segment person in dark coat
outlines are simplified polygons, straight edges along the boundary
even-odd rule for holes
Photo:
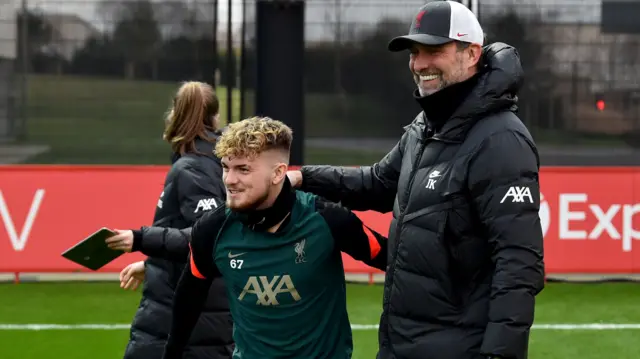
[[[395,147],[376,165],[359,167],[305,166],[288,174],[294,185],[355,210],[372,210],[393,213],[389,234],[388,254],[379,331],[379,359],[527,359],[529,336],[534,317],[535,297],[544,288],[543,236],[538,213],[540,204],[539,158],[535,143],[526,127],[516,115],[518,91],[522,84],[523,72],[517,50],[503,42],[484,45],[484,34],[474,14],[461,3],[453,1],[430,1],[415,14],[408,34],[392,40],[389,44],[390,51],[410,50],[409,66],[417,86],[414,96],[422,110],[408,126]]]
[[[158,201],[152,226],[176,228],[186,228],[192,226],[199,217],[225,203],[226,193],[222,179],[221,161],[214,154],[215,141],[220,134],[218,116],[219,102],[212,87],[205,83],[186,82],[177,91],[172,108],[167,117],[164,139],[171,144],[173,152],[171,168],[166,176],[163,191]],[[161,236],[154,241],[142,240],[141,236],[135,236],[132,231],[118,231],[118,235],[109,238],[107,242],[111,248],[132,252],[138,250],[149,257],[144,261],[130,264],[120,273],[121,287],[134,290],[143,279],[142,298],[132,323],[129,342],[125,350],[124,359],[148,359],[161,358],[171,325],[174,290],[187,262],[189,251],[188,241],[181,239],[173,239]],[[233,325],[223,281],[216,279],[212,283],[206,304],[184,353],[184,359],[214,359],[231,358],[233,350],[232,329]]]

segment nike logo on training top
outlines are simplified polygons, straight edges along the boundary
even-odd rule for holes
[[[212,208],[216,208],[218,207],[217,203],[214,198],[210,198],[206,199],[203,199],[199,200],[196,208],[193,213],[198,213],[200,210],[207,211],[211,210]]]

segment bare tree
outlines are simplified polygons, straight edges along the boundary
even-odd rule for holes
[[[114,2],[110,0],[104,0],[97,6],[103,13],[102,17],[108,19],[114,25],[111,32],[113,42],[120,54],[125,60],[125,77],[130,79],[135,78],[135,72],[136,64],[140,62],[151,62],[153,74],[151,78],[157,78],[157,56],[162,45],[162,36],[156,18],[154,6],[149,0],[142,0]]]

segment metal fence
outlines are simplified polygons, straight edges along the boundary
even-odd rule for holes
[[[229,17],[228,0],[32,0],[26,1],[0,0],[0,138],[29,154],[15,161],[31,163],[168,163],[170,149],[161,139],[164,114],[181,80],[201,80],[216,84],[222,104],[222,118],[236,119],[253,114],[255,0],[233,0]],[[479,0],[479,17],[490,42],[503,41],[518,48],[527,76],[520,97],[519,113],[539,144],[544,164],[640,164],[640,156],[633,147],[640,147],[640,34],[606,34],[601,28],[601,0]],[[420,111],[411,94],[414,87],[407,65],[407,54],[388,53],[385,46],[391,37],[407,32],[413,12],[427,0],[306,0],[305,115],[308,162],[361,164],[373,162],[399,138],[403,127]],[[38,144],[40,151],[27,150]]]

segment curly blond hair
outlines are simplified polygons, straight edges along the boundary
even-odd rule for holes
[[[253,117],[234,123],[230,124],[218,140],[215,149],[215,154],[220,158],[228,156],[254,158],[264,151],[275,149],[281,150],[288,155],[291,147],[292,139],[292,130],[288,126],[281,122],[268,117]]]

